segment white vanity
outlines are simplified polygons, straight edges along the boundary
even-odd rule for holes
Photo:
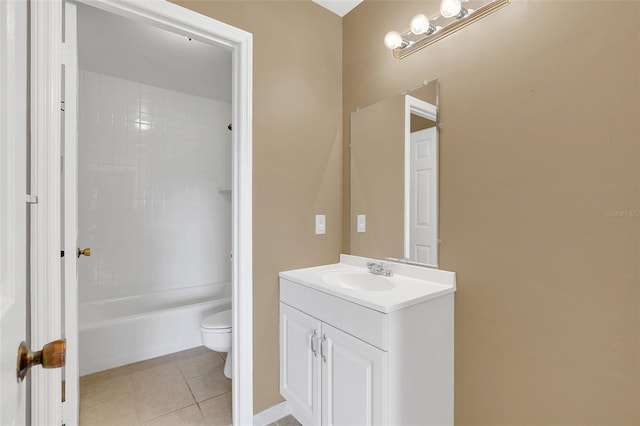
[[[453,425],[453,370],[455,273],[395,263],[387,265],[394,274],[389,277],[371,274],[366,266],[367,258],[341,255],[341,263],[290,271],[280,272],[280,392],[290,404],[292,414],[304,425]]]

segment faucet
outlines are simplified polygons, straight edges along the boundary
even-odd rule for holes
[[[366,261],[366,265],[370,273],[377,275],[388,277],[392,276],[393,274],[391,270],[392,269],[385,269],[385,264],[382,262]]]

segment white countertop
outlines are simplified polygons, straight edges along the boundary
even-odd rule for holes
[[[378,260],[346,255],[341,255],[341,263],[320,266],[280,272],[280,277],[366,307],[385,313],[389,313],[431,299],[455,292],[456,288],[455,279],[455,273],[451,272],[418,266],[393,263],[385,263],[385,266],[391,269],[394,275],[388,278],[395,285],[391,290],[377,291],[367,291],[345,288],[329,284],[323,278],[323,274],[330,272],[352,272],[369,274],[365,264],[367,260]]]

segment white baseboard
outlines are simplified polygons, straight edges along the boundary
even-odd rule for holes
[[[255,417],[253,422],[254,426],[266,426],[284,417],[285,417],[291,413],[289,403],[288,401],[284,401],[267,409],[253,416]]]

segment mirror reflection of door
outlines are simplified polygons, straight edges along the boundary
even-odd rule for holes
[[[408,243],[409,251],[404,254],[406,258],[414,262],[434,265],[438,264],[437,247],[437,231],[436,227],[437,209],[437,138],[435,122],[411,113],[412,130],[410,134],[410,151],[409,155],[410,161],[404,166],[408,168],[410,187],[408,191],[409,196],[407,200],[409,212],[409,221],[408,234],[405,239]],[[414,130],[417,126],[421,130]]]
[[[407,95],[405,99],[405,158],[404,165],[405,171],[404,224],[404,259],[411,262],[437,266],[438,260],[438,138],[436,123],[437,107],[420,99]]]

